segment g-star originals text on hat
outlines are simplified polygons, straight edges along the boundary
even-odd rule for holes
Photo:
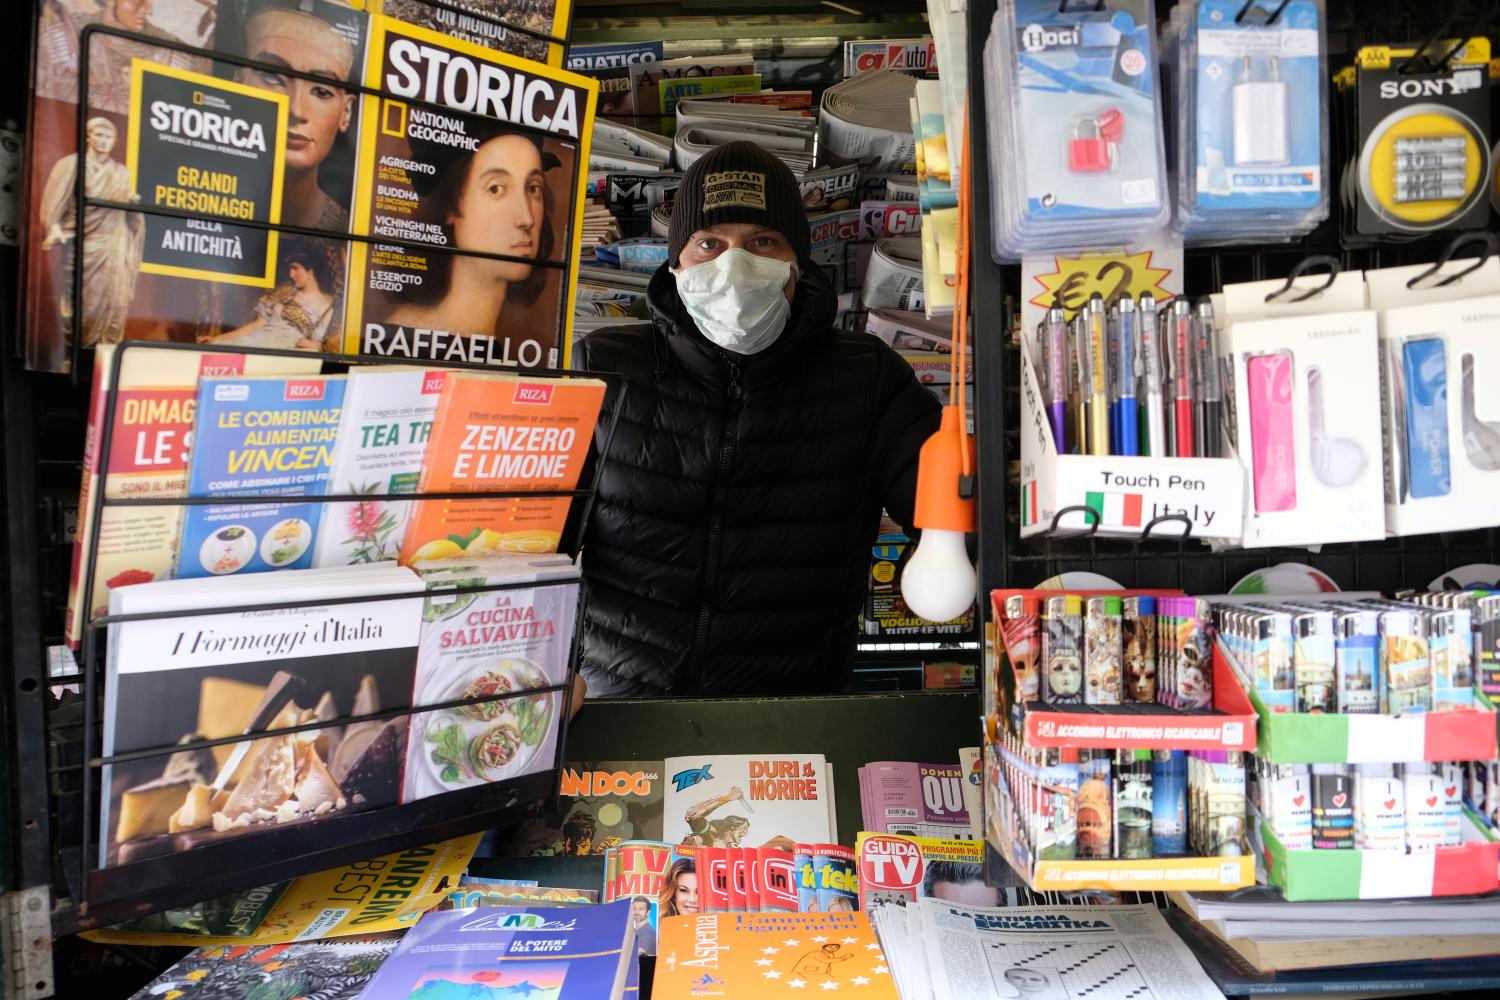
[[[708,173],[705,178],[702,210],[706,212],[716,209],[733,206],[764,210],[766,206],[765,173],[757,171],[735,170]]]

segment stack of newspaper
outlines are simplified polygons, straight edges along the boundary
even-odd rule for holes
[[[672,143],[660,135],[621,123],[597,117],[594,122],[589,157],[590,172],[655,173],[671,169]]]
[[[825,163],[858,162],[867,173],[897,173],[910,169],[915,160],[915,143],[909,124],[909,103],[915,92],[916,78],[888,70],[858,74],[825,90],[822,98],[819,130],[820,160]]]
[[[806,91],[781,94],[771,91],[725,98],[683,99],[675,107],[677,127],[674,142],[678,167],[684,170],[712,148],[737,140],[751,141],[777,156],[799,176],[807,171],[812,164],[817,122],[809,113],[811,94]]]
[[[930,320],[920,311],[879,308],[869,310],[866,320],[865,331],[877,337],[898,351],[953,352],[952,325],[949,320]]]
[[[903,1000],[989,1000],[993,998],[1033,997],[1060,1000],[1127,997],[1131,1000],[1223,1000],[1223,995],[1153,905],[1065,907],[969,907],[926,896],[905,907],[883,906],[870,913],[890,970]]]
[[[864,277],[862,296],[865,309],[917,310],[922,308],[924,300],[921,239],[917,237],[898,237],[878,240],[875,246]]]
[[[1278,890],[1263,885],[1231,892],[1172,892],[1169,897],[1216,939],[1221,949],[1227,946],[1260,970],[1271,971],[1386,962],[1457,958],[1500,953],[1500,895],[1337,901],[1288,902]]]
[[[579,246],[581,259],[588,260],[593,258],[594,249],[599,245],[618,241],[621,235],[619,222],[606,206],[597,201],[590,201],[586,206],[580,236]]]
[[[651,275],[627,270],[584,265],[580,267],[574,311],[574,335],[580,336],[601,328],[631,323],[649,318],[649,311],[646,305],[646,293]]]

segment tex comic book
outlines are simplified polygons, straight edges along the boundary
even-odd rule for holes
[[[351,247],[349,302],[341,346],[346,354],[556,368],[568,366],[578,261],[574,247],[581,230],[597,81],[386,17],[372,17],[366,83],[384,96],[369,98],[363,124],[353,221],[355,233],[378,239]]]
[[[821,754],[759,754],[755,755],[710,755],[669,758],[663,763],[666,783],[663,804],[664,839],[670,843],[707,847],[777,847],[791,850],[797,843],[827,843],[836,841],[832,789],[827,762]]]

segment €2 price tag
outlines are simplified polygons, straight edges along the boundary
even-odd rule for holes
[[[1022,287],[1026,296],[1022,312],[1022,331],[1035,330],[1054,301],[1060,299],[1069,319],[1097,292],[1109,306],[1123,296],[1137,297],[1148,291],[1160,301],[1182,294],[1183,249],[1180,243],[1153,241],[1123,249],[1090,251],[1074,254],[1027,255],[1022,259]]]

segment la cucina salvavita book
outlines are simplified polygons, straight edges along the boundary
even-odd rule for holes
[[[589,907],[501,907],[429,912],[406,934],[397,950],[361,994],[361,1000],[551,1000],[619,1000],[637,959],[629,900]]]
[[[429,593],[424,602],[415,685],[416,705],[432,705],[483,697],[493,700],[413,715],[402,799],[407,802],[443,792],[518,777],[554,767],[557,757],[556,738],[578,606],[578,567],[566,554],[508,555],[417,564],[416,569]],[[528,697],[503,697],[529,691],[539,692]]]

